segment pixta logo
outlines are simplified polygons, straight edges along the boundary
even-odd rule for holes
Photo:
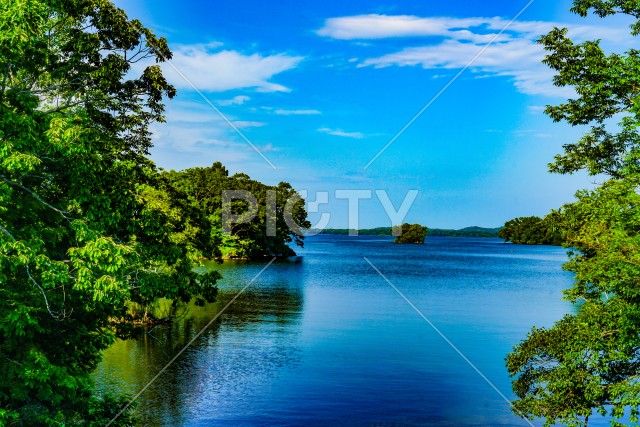
[[[328,212],[323,212],[321,206],[329,204],[330,192],[320,191],[314,193],[312,201],[308,190],[303,190],[283,201],[278,201],[277,190],[267,190],[266,195],[266,204],[265,208],[266,218],[266,235],[270,237],[277,236],[277,218],[281,217],[292,232],[301,235],[309,235],[318,234],[328,226],[332,215]],[[333,195],[335,199],[347,200],[349,235],[357,235],[360,222],[360,201],[373,198],[374,191],[392,226],[402,224],[419,193],[416,189],[407,191],[399,207],[394,206],[387,192],[382,190],[345,189],[335,191]],[[250,223],[256,216],[261,208],[255,195],[245,190],[223,190],[222,195],[222,219],[223,231],[228,234],[233,234],[234,229],[239,225]],[[320,214],[319,221],[306,231],[296,219],[296,207],[305,206],[307,212]],[[394,227],[392,233],[396,236],[400,234],[400,227]]]

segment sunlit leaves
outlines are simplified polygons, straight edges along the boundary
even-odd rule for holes
[[[132,319],[126,308],[129,300],[151,304],[160,297],[181,302],[197,297],[209,301],[215,300],[217,272],[200,276],[193,271],[195,259],[214,250],[189,236],[197,235],[197,221],[182,213],[179,205],[164,192],[154,166],[146,156],[151,143],[148,125],[163,118],[163,98],[174,96],[175,90],[168,84],[157,66],[150,66],[137,77],[131,73],[131,63],[149,56],[159,62],[171,57],[165,40],[158,37],[106,0],[0,0],[0,368],[5,376],[0,384],[0,423],[12,421],[15,425],[105,425],[122,405],[122,399],[94,397],[89,374],[98,362],[101,354]],[[126,413],[117,422],[123,426],[131,423]]]
[[[577,202],[565,206],[552,215],[557,226],[562,230],[566,245],[575,248],[565,269],[574,273],[575,283],[565,294],[567,299],[577,304],[577,314],[569,315],[549,329],[534,329],[525,341],[518,345],[507,359],[507,365],[514,380],[513,387],[519,398],[514,404],[519,413],[546,418],[548,426],[556,422],[572,426],[583,425],[594,410],[616,417],[623,417],[625,410],[637,411],[640,407],[637,376],[640,371],[640,336],[637,332],[640,324],[640,201],[638,177],[628,177],[624,180],[610,180],[595,191],[579,191]]]
[[[591,130],[576,143],[564,145],[565,153],[556,157],[550,168],[553,172],[570,173],[585,169],[592,175],[607,174],[618,179],[639,170],[638,153],[640,146],[637,129],[640,124],[640,53],[632,48],[625,54],[606,54],[597,42],[588,41],[577,45],[567,36],[567,29],[555,29],[538,40],[549,53],[543,62],[558,73],[554,77],[554,83],[558,86],[570,86],[574,88],[578,96],[559,106],[548,106],[545,112],[555,121],[565,121],[572,125],[591,125]],[[611,120],[620,120],[617,126],[611,126]]]
[[[605,17],[620,13],[626,14],[636,18],[636,22],[631,25],[631,33],[634,35],[640,34],[640,14],[638,10],[638,2],[635,0],[575,0],[571,9],[571,11],[581,16],[586,17],[590,11],[601,17]]]
[[[509,372],[514,379],[513,388],[519,399],[513,403],[517,413],[530,418],[543,417],[547,426],[559,423],[570,426],[584,426],[597,414],[610,416],[612,426],[626,425],[627,420],[637,424],[640,411],[640,241],[640,109],[638,103],[640,95],[640,53],[634,49],[624,54],[605,54],[597,42],[575,43],[566,36],[566,31],[557,29],[540,39],[549,53],[545,61],[556,73],[555,84],[574,88],[578,96],[561,105],[547,108],[546,112],[556,121],[565,121],[572,125],[591,125],[591,129],[578,142],[565,145],[565,150],[550,167],[553,172],[568,173],[585,170],[592,175],[606,174],[611,178],[594,190],[577,192],[577,202],[566,205],[549,215],[551,222],[561,233],[565,245],[571,249],[569,262],[563,267],[574,274],[574,285],[565,291],[565,298],[575,304],[575,311],[548,329],[534,328],[506,359]],[[625,13],[635,18],[631,33],[639,34],[640,4],[636,1],[612,0],[575,0],[573,11],[583,16],[593,12],[602,17],[618,13]],[[612,119],[619,120],[618,126],[612,124]]]

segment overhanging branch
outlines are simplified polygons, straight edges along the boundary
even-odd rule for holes
[[[39,202],[60,215],[67,220],[71,220],[71,218],[67,216],[69,212],[61,210],[50,204],[45,201],[32,190],[16,182],[9,179],[3,175],[0,175],[0,178],[8,184],[12,186],[20,189],[26,192]]]

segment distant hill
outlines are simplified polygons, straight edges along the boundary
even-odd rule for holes
[[[428,235],[435,236],[442,236],[465,237],[497,237],[501,227],[495,228],[487,228],[472,226],[473,227],[468,227],[457,230],[443,229],[428,229]]]
[[[438,236],[461,237],[498,237],[498,233],[501,228],[486,228],[474,226],[457,230],[447,229],[428,229],[427,236]],[[392,236],[392,227],[379,227],[378,228],[358,230],[358,235],[387,236]],[[312,229],[311,231],[318,234],[337,235],[348,235],[350,230],[348,229],[326,229],[322,230]]]
[[[359,235],[387,236],[392,236],[392,227],[378,227],[380,228],[366,229],[357,230]],[[341,235],[348,235],[351,230],[349,229],[334,229],[328,228],[320,230],[316,229],[311,229],[310,231],[316,234]]]

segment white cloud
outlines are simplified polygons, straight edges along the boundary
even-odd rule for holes
[[[524,129],[522,130],[516,130],[512,133],[517,137],[531,137],[539,139],[551,139],[555,137],[555,135],[548,133],[542,133],[536,130],[530,130]]]
[[[394,66],[420,66],[426,69],[457,69],[464,68],[475,58],[471,70],[480,73],[477,77],[496,76],[505,76],[511,78],[518,91],[529,94],[554,95],[566,96],[570,94],[566,90],[558,88],[552,85],[553,71],[541,63],[544,54],[536,43],[524,39],[515,39],[506,43],[496,43],[487,47],[471,43],[467,43],[456,40],[446,40],[437,45],[407,48],[400,51],[376,58],[369,58],[358,66],[372,66],[379,68]]]
[[[578,40],[592,39],[596,34],[604,43],[630,45],[631,38],[626,28],[597,27],[586,25],[569,25],[551,22],[531,21],[515,21],[498,37],[499,33],[509,22],[501,18],[445,18],[438,17],[426,18],[404,15],[359,15],[328,19],[317,34],[335,39],[352,40],[412,37],[431,37],[432,43],[422,46],[411,46],[395,52],[361,61],[357,67],[421,66],[426,69],[436,70],[464,68],[481,52],[470,68],[478,77],[501,76],[510,78],[518,90],[523,93],[556,96],[571,96],[571,89],[553,87],[552,80],[553,72],[541,62],[545,54],[543,48],[534,41],[541,35],[547,33],[554,27],[568,27],[570,36]]]
[[[218,105],[222,106],[241,105],[250,100],[250,96],[238,95],[231,99],[223,100],[218,100],[217,103]]]
[[[157,123],[152,126],[154,146],[153,150],[154,158],[160,161],[160,166],[169,167],[203,165],[210,164],[215,161],[232,162],[244,162],[254,160],[262,162],[257,153],[209,106],[203,102],[183,101],[177,100],[167,104],[166,115],[167,121],[163,123]],[[262,127],[265,123],[254,121],[244,121],[232,116],[226,116],[238,128]],[[259,149],[265,152],[277,151],[268,144]],[[246,134],[250,139],[252,135]]]
[[[503,40],[507,38],[513,33],[526,34],[535,38],[547,33],[554,27],[568,27],[571,31],[572,35],[579,38],[591,38],[596,34],[601,38],[615,42],[632,41],[627,28],[567,24],[555,22],[535,21],[517,21],[511,22],[500,17],[477,17],[463,18],[441,17],[420,17],[409,15],[391,15],[370,14],[342,17],[328,18],[322,28],[316,31],[317,35],[344,40],[365,40],[389,38],[436,36],[478,42],[488,42],[505,27],[509,24],[508,28],[503,34]]]
[[[532,113],[540,113],[544,112],[546,108],[545,106],[535,105],[530,105],[529,107],[528,105],[528,110]]]
[[[230,131],[225,128],[226,123],[218,122],[182,122],[172,121],[162,124],[156,124],[152,128],[155,147],[177,153],[191,153],[191,155],[198,157],[208,153],[227,152],[225,153],[233,152],[235,158],[240,158],[247,157],[250,153],[251,148],[237,140]]]
[[[322,133],[325,133],[330,135],[349,138],[360,139],[364,138],[365,136],[363,133],[359,132],[346,132],[340,129],[323,128],[319,128],[318,131]]]
[[[266,125],[267,124],[263,122],[253,121],[236,121],[232,123],[238,128],[261,127]]]
[[[317,115],[321,114],[321,112],[317,110],[313,109],[296,109],[292,110],[284,109],[277,109],[272,112],[277,115]]]
[[[303,57],[284,54],[277,54],[266,56],[258,54],[246,55],[237,51],[229,50],[214,51],[210,45],[197,44],[195,45],[183,45],[173,46],[173,63],[180,73],[175,70],[168,64],[163,64],[163,71],[169,82],[181,89],[192,90],[191,85],[179,74],[181,73],[192,82],[195,87],[203,91],[220,92],[234,89],[251,88],[264,92],[287,92],[291,90],[286,87],[270,81],[275,75],[294,68],[302,61]]]
[[[446,20],[439,18],[422,18],[406,15],[386,15],[370,14],[345,17],[339,17],[327,19],[324,26],[315,33],[319,35],[336,39],[349,40],[377,39],[393,37],[426,36],[436,36],[448,32],[450,27],[466,27],[478,25],[478,19],[454,19]],[[450,23],[455,20],[456,26]]]

